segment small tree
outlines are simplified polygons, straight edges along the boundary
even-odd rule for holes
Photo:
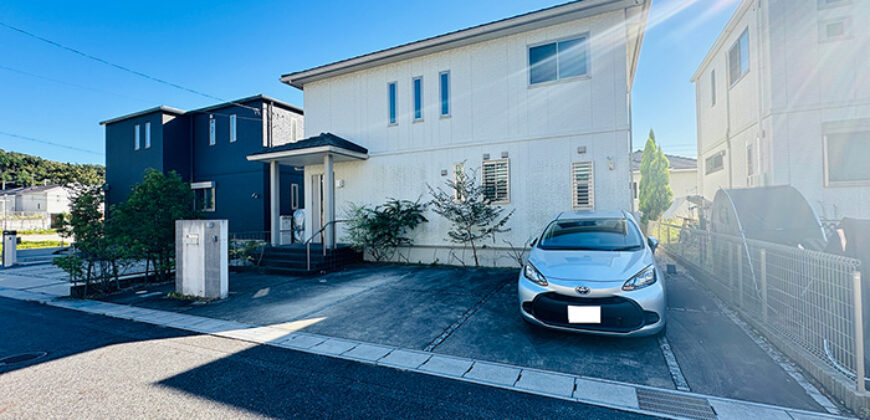
[[[176,172],[171,172],[167,175],[150,168],[144,175],[143,182],[134,186],[129,198],[111,211],[111,231],[138,258],[146,261],[146,276],[149,264],[153,268],[158,281],[167,281],[175,265],[175,220],[196,218],[197,214],[193,208],[194,193]]]
[[[654,132],[652,128],[644,149],[640,166],[640,172],[641,178],[639,188],[639,209],[643,214],[642,219],[644,224],[650,220],[656,220],[672,204],[673,193],[669,184],[669,162],[660,147],[656,145]]]
[[[430,202],[434,212],[451,221],[451,229],[447,232],[450,242],[465,244],[471,245],[475,266],[479,268],[478,247],[480,242],[490,238],[494,241],[497,233],[510,231],[505,227],[514,210],[503,216],[505,208],[493,204],[484,194],[485,187],[478,183],[474,172],[469,172],[462,169],[455,172],[456,179],[445,181],[446,191],[440,188],[436,189],[428,187],[433,198]]]
[[[348,233],[348,238],[353,248],[363,252],[368,250],[376,262],[392,259],[398,247],[410,245],[412,241],[408,234],[420,224],[428,221],[423,215],[427,205],[416,201],[389,199],[385,204],[374,207],[362,205],[352,205],[349,210]]]

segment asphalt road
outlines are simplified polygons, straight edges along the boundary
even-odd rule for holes
[[[185,333],[180,331],[41,305],[0,298],[0,357],[29,352],[48,352],[46,357],[27,363],[0,366],[0,418],[219,418],[290,417],[321,418],[556,418],[571,417],[588,419],[638,418],[642,416],[602,408],[313,355],[222,338]]]

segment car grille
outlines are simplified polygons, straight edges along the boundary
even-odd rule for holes
[[[538,319],[545,323],[565,327],[589,330],[596,330],[620,332],[629,332],[640,328],[645,325],[648,318],[638,304],[628,299],[618,296],[602,298],[586,298],[560,295],[554,292],[549,292],[537,296],[527,310]],[[601,324],[569,324],[567,314],[567,306],[601,306]],[[657,315],[654,322],[658,320]]]

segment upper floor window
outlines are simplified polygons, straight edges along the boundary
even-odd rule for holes
[[[423,120],[423,111],[422,107],[423,99],[423,80],[421,75],[417,77],[413,78],[412,82],[413,86],[413,96],[414,120]]]
[[[440,115],[443,117],[450,115],[450,71],[444,71],[439,74],[439,78],[440,102]]]
[[[578,210],[592,210],[594,207],[594,193],[593,170],[593,162],[576,162],[572,164],[572,208]]]
[[[711,106],[715,106],[717,98],[716,97],[716,80],[715,76],[716,76],[715,70],[712,70],[710,74],[711,97]]]
[[[297,140],[297,122],[294,118],[291,123],[291,141],[294,142]]]
[[[728,59],[729,69],[729,84],[733,85],[743,77],[749,70],[749,38],[748,29],[745,29],[738,39],[734,44],[729,51]]]
[[[870,167],[867,163],[870,159],[870,132],[866,126],[853,131],[840,130],[828,133],[824,136],[825,176],[826,185],[840,185],[865,184],[870,183]]]
[[[847,39],[851,36],[851,19],[847,17],[843,17],[835,19],[822,21],[819,24],[819,38],[821,42],[832,41]]]
[[[841,6],[847,5],[851,3],[851,0],[818,0],[818,8],[821,9],[831,8]]]
[[[230,142],[234,142],[237,141],[237,115],[235,114],[231,114],[229,118],[230,134]]]
[[[144,146],[146,149],[151,147],[151,123],[146,121],[145,126],[145,144]]]
[[[724,169],[724,151],[715,154],[705,159],[705,174],[710,174]]]
[[[535,84],[573,77],[588,75],[588,49],[587,44],[588,36],[584,35],[576,38],[534,46],[528,48],[529,64],[529,84]]]
[[[482,182],[484,197],[493,204],[506,204],[510,202],[510,190],[509,159],[499,159],[497,160],[488,160],[483,162],[482,169]]]
[[[215,145],[216,143],[216,120],[212,117],[210,117],[209,124],[209,145]]]
[[[134,127],[134,150],[139,150],[140,148],[141,141],[140,136],[140,125],[136,124]]]
[[[397,124],[397,82],[392,82],[388,84],[388,121],[391,126]]]

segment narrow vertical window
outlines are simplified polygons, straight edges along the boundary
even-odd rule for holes
[[[439,74],[440,86],[440,114],[443,118],[450,115],[450,71],[444,71]]]
[[[461,202],[465,200],[465,198],[461,196],[460,191],[459,185],[465,182],[465,172],[464,163],[455,163],[453,169],[453,182],[454,186],[453,197],[455,202]]]
[[[593,162],[576,162],[572,164],[572,204],[574,209],[581,210],[590,210],[594,209],[594,193],[593,170]]]
[[[237,141],[237,118],[236,114],[231,114],[229,118],[230,132],[230,142],[234,142]]]
[[[151,123],[146,121],[145,126],[145,142],[144,146],[146,149],[151,147]]]
[[[216,120],[212,117],[209,121],[209,145],[215,145],[216,143]]]
[[[711,106],[715,106],[717,98],[716,97],[716,81],[715,74],[716,76],[715,70],[712,70],[710,75],[711,95]]]
[[[397,118],[396,120],[397,110],[397,86],[396,82],[392,82],[388,84],[388,121],[391,126],[397,124]]]
[[[140,148],[140,125],[136,124],[134,127],[134,150],[139,150]]]
[[[423,100],[423,83],[422,76],[418,76],[413,79],[413,98],[414,116],[414,120],[422,120],[423,118],[422,104]]]
[[[291,184],[291,210],[295,210],[299,208],[299,188],[298,184],[293,183],[295,184]]]
[[[291,142],[296,142],[297,138],[297,121],[294,119],[291,124]]]

